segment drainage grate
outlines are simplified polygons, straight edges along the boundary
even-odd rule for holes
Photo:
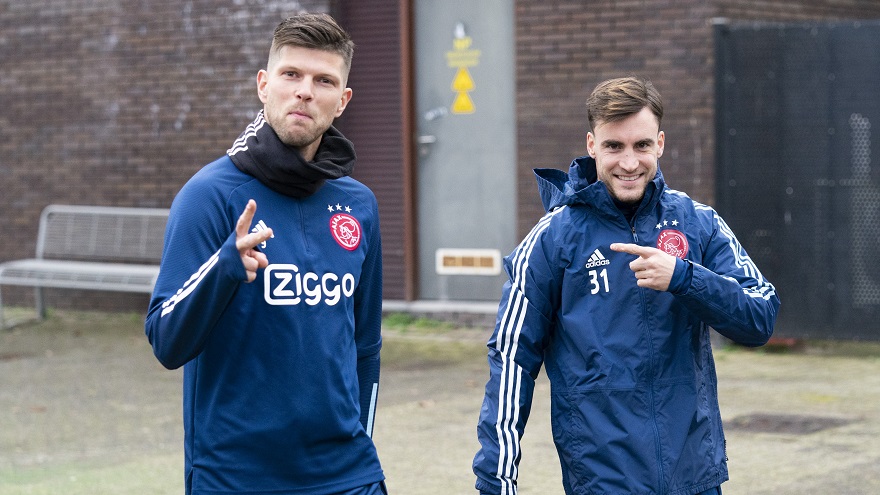
[[[854,419],[835,417],[757,413],[736,417],[724,422],[725,429],[752,432],[794,434],[800,435],[813,433],[830,428],[842,426],[853,423]]]

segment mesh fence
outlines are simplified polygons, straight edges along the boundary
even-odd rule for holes
[[[872,138],[876,144],[880,117],[880,22],[719,24],[716,28],[716,59],[717,207],[765,275],[776,285],[783,303],[777,328],[778,335],[801,337],[880,340],[880,165],[871,152]]]

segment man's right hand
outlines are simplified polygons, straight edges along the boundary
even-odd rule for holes
[[[236,246],[241,256],[242,262],[247,274],[247,283],[252,282],[256,277],[256,272],[261,268],[268,266],[268,260],[264,253],[256,250],[255,247],[269,239],[273,233],[271,227],[251,234],[249,231],[257,206],[254,200],[250,199],[237,222],[236,229]]]

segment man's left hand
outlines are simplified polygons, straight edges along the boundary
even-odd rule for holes
[[[666,292],[671,281],[676,265],[676,258],[658,249],[629,243],[614,243],[609,246],[613,251],[629,253],[639,257],[629,264],[636,277],[638,286]]]

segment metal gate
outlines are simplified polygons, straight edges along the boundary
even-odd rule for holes
[[[789,337],[880,340],[880,154],[872,155],[872,140],[880,143],[880,22],[851,22],[780,24],[775,23],[719,24],[715,27],[716,67],[717,208],[768,279],[776,285],[782,302],[776,334]]]

